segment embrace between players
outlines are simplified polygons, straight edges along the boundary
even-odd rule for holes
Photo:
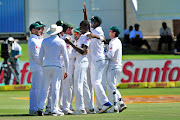
[[[119,76],[122,69],[122,46],[121,42],[118,38],[120,32],[120,28],[114,26],[110,28],[109,35],[111,39],[108,48],[105,53],[104,43],[105,41],[104,32],[100,26],[102,22],[101,18],[97,16],[93,16],[91,19],[91,25],[88,21],[86,8],[86,4],[84,4],[83,13],[84,11],[84,21],[80,22],[80,27],[74,30],[74,43],[72,38],[73,32],[73,26],[60,20],[55,23],[57,24],[52,24],[46,33],[51,36],[43,40],[44,27],[46,26],[39,21],[30,25],[31,36],[28,42],[28,51],[29,57],[30,69],[32,73],[32,81],[30,93],[30,103],[29,114],[37,114],[40,116],[52,114],[50,115],[55,116],[62,116],[65,114],[70,115],[85,114],[104,113],[109,112],[114,113],[114,112],[118,113],[122,111],[127,108],[123,100],[119,91],[116,87],[117,80]],[[72,106],[73,97],[75,97],[75,104],[76,110],[75,112]],[[95,111],[94,100],[94,91],[95,93],[95,98],[97,109]],[[47,111],[43,112],[47,99],[48,97],[48,102],[46,106],[46,110]]]

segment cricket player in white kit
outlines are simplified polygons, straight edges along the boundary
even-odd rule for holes
[[[116,27],[118,26],[114,26],[110,28],[109,35],[111,39],[109,45],[109,49],[106,55],[110,60],[108,68],[108,72],[107,87],[107,92],[110,102],[112,102],[114,105],[114,112],[118,113],[120,110],[120,112],[126,108],[128,107],[122,102],[124,101],[120,100],[121,101],[120,104],[124,104],[118,107],[118,98],[117,93],[120,94],[116,87],[117,83],[117,80],[121,77],[119,76],[122,70],[122,46],[121,42],[118,38],[118,36],[120,33],[120,28]]]
[[[43,73],[42,72],[42,67],[40,66],[39,55],[40,50],[42,41],[42,39],[39,39],[41,34],[40,27],[42,27],[42,26],[36,23],[34,23],[30,25],[29,30],[31,31],[31,35],[28,41],[28,54],[29,58],[30,70],[32,73],[32,80],[30,94],[30,103],[29,114],[36,114],[36,113],[38,109],[38,105],[39,93],[42,80]]]
[[[40,60],[41,66],[43,66],[43,79],[42,88],[40,94],[40,102],[38,106],[38,114],[39,116],[43,116],[44,115],[43,112],[44,106],[46,103],[46,99],[48,95],[50,86],[51,84],[52,94],[52,102],[51,109],[52,107],[51,115],[54,116],[61,116],[65,114],[60,111],[59,112],[58,100],[59,102],[59,97],[60,83],[62,79],[62,75],[61,64],[60,56],[63,55],[65,67],[65,71],[64,78],[68,77],[67,76],[67,74],[69,63],[66,46],[65,42],[61,39],[58,37],[60,36],[56,35],[62,31],[62,27],[55,24],[54,24],[50,26],[51,27],[47,30],[47,34],[51,35],[51,36],[43,40],[39,56]]]
[[[101,27],[100,26],[102,22],[101,18],[97,16],[95,16],[91,18],[91,31],[92,33],[88,35],[87,36],[91,38],[90,52],[89,52],[91,56],[91,81],[92,85],[95,90],[96,100],[97,98],[96,102],[98,105],[98,109],[100,109],[99,113],[103,113],[107,111],[107,110],[113,106],[109,101],[107,97],[101,82],[102,82],[102,77],[104,69],[107,65],[108,61],[104,53],[104,44],[105,43],[101,42],[105,40],[104,36],[104,32],[103,32]],[[84,19],[88,21],[86,9],[86,4],[84,4],[84,10],[83,8],[84,15]]]
[[[82,21],[80,24],[80,31],[82,34],[77,42],[77,46],[73,44],[70,40],[67,39],[65,40],[67,44],[69,44],[78,52],[78,56],[77,54],[75,63],[74,80],[74,88],[75,100],[75,104],[77,111],[76,110],[75,114],[87,114],[85,108],[84,104],[83,91],[83,84],[86,79],[87,81],[87,74],[88,62],[87,55],[88,51],[87,49],[89,45],[89,38],[85,35],[90,34],[89,29],[90,26],[88,21]]]

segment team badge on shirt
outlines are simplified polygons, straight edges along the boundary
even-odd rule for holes
[[[112,49],[112,48],[113,47],[109,48]]]
[[[36,49],[39,47],[35,46],[35,50]]]

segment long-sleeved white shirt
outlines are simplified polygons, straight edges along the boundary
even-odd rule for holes
[[[39,58],[39,54],[42,42],[42,39],[38,39],[40,38],[34,34],[31,34],[31,35],[28,41],[28,54],[29,58],[30,70],[32,72],[42,70],[42,68],[40,64]]]
[[[113,65],[122,67],[122,46],[121,41],[117,38],[119,37],[116,37],[112,39],[109,44],[109,49],[107,53],[106,54],[107,56],[110,60],[109,65]]]
[[[95,38],[92,38],[91,41],[89,50],[91,51],[89,53],[92,58],[92,60],[97,60],[95,61],[102,59],[106,58],[105,57],[104,52],[104,42],[102,42],[103,40]],[[91,32],[96,35],[100,37],[100,36],[104,37],[104,33],[102,29],[102,27],[98,27],[94,29],[92,28],[91,27]]]
[[[61,62],[62,62],[60,58],[61,54],[63,57],[65,68],[65,72],[69,71],[68,70],[69,64],[68,52],[67,54],[66,44],[65,41],[58,37],[60,36],[57,35],[53,35],[43,40],[40,51],[39,57],[41,66],[46,67],[54,67],[52,66],[57,67],[61,67]]]

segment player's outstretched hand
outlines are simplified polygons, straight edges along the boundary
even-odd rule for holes
[[[69,73],[64,73],[64,80],[67,78],[68,74]]]
[[[86,3],[84,3],[84,5],[83,12],[86,13]]]

